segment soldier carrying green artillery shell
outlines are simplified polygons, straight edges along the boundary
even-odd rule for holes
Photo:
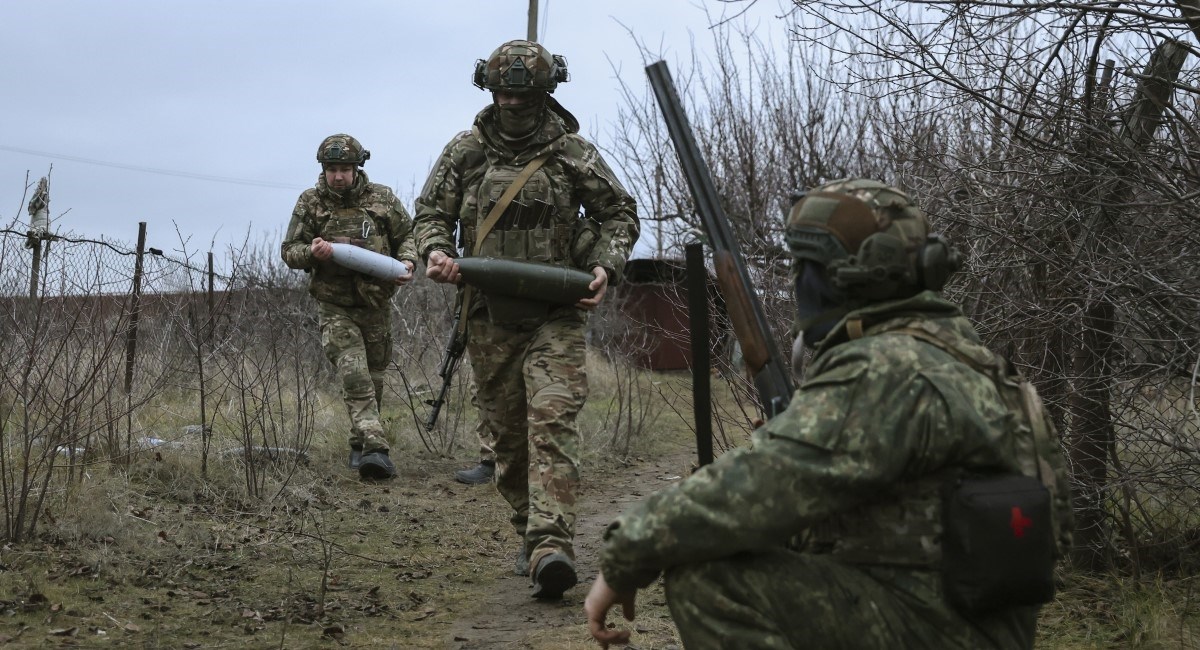
[[[511,519],[521,540],[515,571],[532,575],[535,598],[556,599],[577,582],[574,547],[579,445],[575,420],[587,397],[584,333],[587,313],[603,300],[608,286],[617,283],[639,233],[635,203],[593,145],[578,134],[578,120],[549,94],[569,78],[565,59],[530,41],[516,40],[502,44],[487,59],[477,60],[472,82],[492,94],[492,102],[477,115],[471,130],[455,135],[436,162],[416,203],[415,228],[418,252],[427,262],[426,276],[438,282],[473,281],[468,258],[496,258],[482,277],[524,272],[509,263],[539,263],[583,274],[589,293],[569,304],[556,304],[543,295],[505,295],[500,282],[478,289],[468,284],[460,290],[461,318],[458,325],[473,366],[481,420],[481,449],[494,449],[495,459],[481,458],[480,465],[456,477],[466,483],[493,481],[515,512]]]

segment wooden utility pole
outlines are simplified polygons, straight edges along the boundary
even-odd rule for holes
[[[529,4],[527,30],[527,40],[537,42],[538,5],[538,0],[530,0]]]

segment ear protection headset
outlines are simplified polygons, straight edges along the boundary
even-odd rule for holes
[[[929,234],[916,251],[910,251],[902,238],[888,232],[880,232],[872,235],[863,241],[856,255],[831,261],[828,267],[831,284],[848,295],[872,301],[898,297],[905,288],[939,291],[945,286],[950,276],[961,268],[961,255],[939,234]],[[915,264],[911,263],[915,252]]]

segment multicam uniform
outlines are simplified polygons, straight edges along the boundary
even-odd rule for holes
[[[545,115],[536,134],[515,146],[500,132],[495,104],[478,113],[472,130],[456,135],[438,159],[416,204],[416,238],[422,259],[437,249],[453,256],[474,249],[475,233],[493,205],[531,159],[548,152],[549,160],[529,179],[481,245],[480,255],[556,264],[589,271],[598,265],[607,271],[611,284],[617,284],[639,232],[635,204],[593,145],[577,134],[578,123],[549,97]],[[587,396],[584,335],[586,312],[575,307],[533,303],[517,309],[506,308],[495,298],[475,296],[469,320],[468,352],[474,372],[481,417],[493,433],[498,489],[514,509],[513,522],[535,567],[541,557],[558,550],[572,558],[579,448],[575,419]]]
[[[1008,366],[986,349],[958,307],[927,290],[911,298],[875,304],[850,312],[820,345],[807,377],[787,409],[753,434],[753,447],[732,451],[684,482],[644,500],[609,526],[601,562],[603,577],[618,593],[644,587],[666,570],[667,601],[688,650],[711,648],[1032,648],[1037,607],[1012,607],[974,618],[963,615],[945,602],[941,572],[941,489],[953,473],[966,468],[1032,474],[1039,454],[1052,469],[1057,543],[1069,544],[1070,510],[1061,455],[1054,441],[1035,448],[1026,410],[1013,408],[1013,384],[1001,386],[961,359],[970,357],[999,370]],[[862,337],[851,340],[847,323],[863,325]],[[1032,413],[1054,431],[1038,406]],[[938,343],[912,336],[914,328]]]
[[[289,267],[310,273],[309,292],[317,300],[323,350],[342,380],[343,394],[351,422],[350,446],[362,449],[364,454],[389,450],[379,411],[386,369],[391,360],[392,342],[389,300],[396,290],[396,284],[344,268],[330,260],[322,262],[313,259],[310,243],[318,236],[327,241],[353,244],[400,260],[416,261],[410,216],[391,190],[385,186],[369,182],[367,174],[359,168],[353,186],[339,194],[327,186],[323,173],[314,187],[303,192],[296,203],[281,250],[282,258]]]

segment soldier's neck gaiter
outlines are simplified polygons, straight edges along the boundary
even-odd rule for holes
[[[846,297],[830,284],[823,266],[809,260],[800,260],[803,265],[795,278],[795,288],[798,328],[802,331],[804,343],[810,347],[814,347],[829,334],[832,329],[846,312],[844,308]]]
[[[536,133],[541,123],[543,116],[544,100],[540,98],[537,100],[518,105],[501,105],[497,104],[499,129],[500,134],[507,144],[514,145],[523,144],[529,141]]]

